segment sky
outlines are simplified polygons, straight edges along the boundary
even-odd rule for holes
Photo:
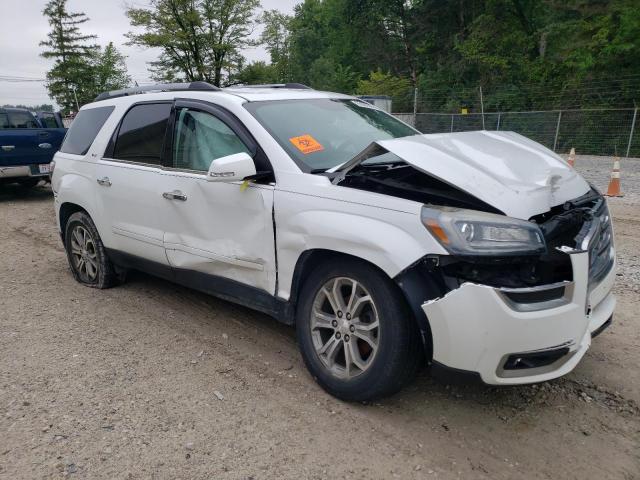
[[[45,39],[49,29],[47,19],[41,14],[47,0],[2,0],[2,26],[0,30],[0,75],[7,75],[43,79],[52,62],[39,56],[42,49],[39,45],[40,41]],[[125,14],[125,5],[142,6],[146,5],[146,0],[68,0],[68,7],[71,12],[83,11],[91,19],[81,26],[83,33],[98,35],[97,43],[103,46],[112,41],[121,53],[127,56],[126,60],[129,73],[132,79],[141,83],[149,81],[146,63],[157,58],[158,52],[152,49],[145,49],[125,45],[126,39],[123,35],[132,29]],[[9,104],[20,104],[33,105],[45,103],[55,103],[49,98],[43,82],[13,83],[0,81],[0,105]],[[263,10],[277,9],[285,13],[293,13],[293,7],[302,0],[261,0]],[[255,47],[242,52],[249,61],[268,60],[268,56],[263,47]],[[260,33],[255,31],[254,36]]]

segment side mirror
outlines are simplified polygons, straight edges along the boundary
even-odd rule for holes
[[[256,174],[254,162],[250,155],[246,152],[242,152],[215,159],[211,164],[207,173],[207,180],[213,182],[230,182],[243,180],[246,177],[251,176]]]

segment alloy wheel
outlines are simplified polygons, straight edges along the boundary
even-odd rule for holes
[[[311,313],[310,325],[313,343],[317,355],[327,369],[335,376],[345,379],[351,379],[365,372],[371,365],[379,347],[380,330],[378,313],[372,297],[362,284],[355,280],[347,277],[338,277],[330,280],[321,287],[315,296]]]
[[[98,261],[95,242],[89,231],[83,225],[75,225],[71,233],[71,255],[74,267],[80,276],[86,281],[95,281],[98,275]]]

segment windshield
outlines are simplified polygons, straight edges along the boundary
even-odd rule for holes
[[[375,141],[415,135],[419,132],[386,113],[361,100],[313,99],[293,100],[254,102],[245,103],[245,107],[270,133],[304,171],[326,170],[341,164],[351,159]]]

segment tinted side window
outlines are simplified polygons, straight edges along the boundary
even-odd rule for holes
[[[74,119],[62,145],[60,149],[61,152],[82,155],[86,154],[98,133],[110,115],[113,111],[115,107],[111,106],[101,107],[81,110]]]
[[[9,128],[39,128],[39,127],[35,119],[31,113],[27,112],[9,112]]]
[[[147,104],[137,105],[129,110],[122,121],[116,142],[113,157],[118,159],[143,163],[156,164],[162,164],[162,153],[167,125],[172,105],[167,103],[161,104]]]
[[[227,125],[213,115],[199,111],[183,108],[178,112],[176,124],[176,131],[174,139],[173,166],[176,168],[201,171],[207,172],[213,160],[230,155],[243,152],[250,153],[249,149]]]
[[[0,113],[0,129],[4,129],[9,128],[9,123],[8,114],[6,113]]]
[[[40,116],[40,120],[44,128],[58,128],[58,126],[55,117],[51,114],[43,114]]]

